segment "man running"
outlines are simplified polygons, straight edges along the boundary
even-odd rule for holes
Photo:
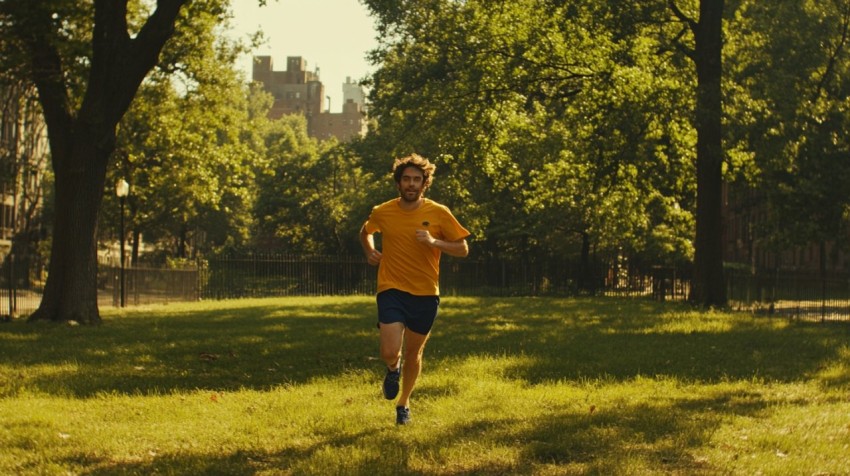
[[[379,267],[377,286],[378,327],[380,331],[380,354],[388,369],[383,384],[383,394],[389,401],[399,396],[399,381],[401,381],[401,393],[396,403],[396,422],[403,425],[411,421],[409,400],[421,370],[423,350],[438,312],[439,302],[439,265],[441,253],[465,258],[469,251],[466,239],[470,234],[458,221],[447,207],[424,197],[424,193],[431,185],[436,166],[417,154],[394,160],[393,177],[400,196],[374,207],[368,219],[361,228],[360,239],[368,263]],[[375,248],[374,233],[381,233],[381,251]]]

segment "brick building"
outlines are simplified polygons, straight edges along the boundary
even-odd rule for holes
[[[19,244],[36,239],[35,235],[39,232],[43,195],[42,179],[48,166],[48,144],[46,126],[38,103],[34,86],[21,83],[0,83],[0,258],[4,257],[13,249],[13,240],[18,240]]]
[[[275,71],[271,56],[254,56],[252,75],[254,81],[262,84],[264,89],[274,96],[274,103],[269,113],[269,118],[278,118],[286,114],[302,114],[306,117],[309,136],[322,140],[334,137],[343,142],[362,136],[366,133],[365,96],[361,86],[348,80],[343,86],[344,102],[341,113],[332,113],[324,108],[325,90],[320,80],[318,70],[314,72],[307,71],[307,62],[302,57],[287,57],[286,71]]]
[[[850,272],[850,256],[838,245],[842,241],[846,242],[846,237],[803,245],[789,246],[782,250],[768,245],[760,230],[768,220],[766,199],[762,190],[740,185],[724,184],[722,209],[723,221],[723,240],[724,260],[727,264],[741,266],[753,270],[784,270]]]

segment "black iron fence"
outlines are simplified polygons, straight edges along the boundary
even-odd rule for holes
[[[375,291],[376,274],[373,268],[365,264],[363,257],[337,256],[305,256],[270,254],[252,254],[246,255],[211,258],[198,263],[198,298],[203,299],[225,299],[257,297],[312,295],[336,295],[369,294]]]
[[[168,269],[148,267],[126,267],[124,273],[124,305],[141,305],[159,303],[195,301],[200,299],[199,278],[199,269],[195,267],[182,269]],[[121,302],[121,267],[100,265],[98,271],[99,305],[119,306]]]
[[[124,275],[124,303],[130,306],[169,302],[281,296],[320,295],[373,295],[376,288],[376,268],[367,265],[361,256],[302,256],[271,254],[250,254],[204,259],[188,269],[163,269],[148,267],[126,267]],[[441,264],[441,294],[448,296],[565,296],[592,295],[644,297],[660,300],[687,300],[690,293],[691,273],[687,268],[618,266],[600,262],[587,267],[575,262],[552,259],[540,261],[525,259],[456,259],[445,255]],[[730,307],[762,314],[812,320],[850,320],[850,274],[823,274],[789,270],[779,270],[752,272],[729,268],[725,274]],[[18,262],[7,256],[0,271],[0,317],[25,316],[35,310],[40,302],[45,267],[39,263]],[[99,301],[100,307],[121,305],[120,267],[101,264],[98,274]]]
[[[37,308],[41,300],[41,287],[39,282],[44,273],[44,267],[42,263],[27,257],[20,258],[11,253],[3,257],[0,269],[0,317],[5,320],[16,317],[30,314]]]
[[[783,316],[802,319],[819,320],[850,320],[850,273],[829,272],[825,273],[802,270],[769,270],[756,272],[739,270],[728,270],[726,274],[727,292],[730,305],[734,308],[751,310],[759,314]]]

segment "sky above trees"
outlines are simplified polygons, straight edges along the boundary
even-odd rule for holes
[[[342,85],[348,77],[357,82],[374,70],[366,59],[367,51],[376,47],[374,23],[367,9],[356,0],[270,0],[266,6],[259,6],[257,0],[233,0],[232,7],[234,15],[232,37],[243,38],[261,29],[268,40],[251,53],[240,57],[237,66],[250,80],[252,55],[267,55],[272,57],[277,69],[285,69],[287,56],[300,56],[304,58],[310,71],[320,68],[320,77],[325,87],[325,94],[331,97],[331,112],[340,112],[342,108]]]

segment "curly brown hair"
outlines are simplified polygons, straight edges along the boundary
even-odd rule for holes
[[[396,183],[400,183],[402,174],[407,167],[417,167],[423,174],[423,188],[427,188],[431,185],[436,168],[436,165],[432,163],[427,159],[415,153],[413,153],[408,156],[396,159],[393,165],[393,177]]]

